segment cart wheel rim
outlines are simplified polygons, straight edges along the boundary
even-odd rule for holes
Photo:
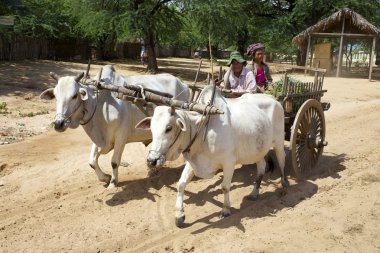
[[[316,166],[319,158],[323,153],[323,149],[326,144],[325,139],[325,122],[324,113],[320,103],[314,99],[309,99],[302,105],[297,114],[293,124],[290,141],[290,145],[293,169],[298,179],[306,177]]]

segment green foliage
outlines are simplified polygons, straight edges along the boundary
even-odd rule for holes
[[[169,1],[161,0],[163,1],[146,0],[144,1],[131,1],[135,4],[130,4],[125,7],[124,11],[120,16],[120,25],[118,28],[118,35],[119,39],[132,39],[141,38],[147,43],[151,43],[155,44],[158,43],[163,44],[167,43],[174,44],[182,28],[183,21],[179,11],[175,5],[175,1]]]
[[[49,114],[48,110],[44,111],[45,110],[36,112],[23,113],[19,111],[19,116],[22,117],[33,117],[39,115]]]
[[[66,11],[71,17],[73,25],[73,33],[88,39],[91,41],[104,44],[107,41],[115,41],[117,37],[117,26],[119,21],[118,19],[123,7],[120,1],[100,0],[65,0],[65,7]]]
[[[107,43],[129,40],[143,40],[152,47],[157,44],[179,47],[208,48],[208,38],[210,32],[212,45],[216,49],[233,48],[243,52],[250,43],[264,42],[268,52],[276,53],[284,55],[296,55],[297,49],[291,42],[292,38],[300,32],[322,19],[343,8],[347,7],[357,12],[378,27],[380,27],[380,2],[376,0],[361,1],[357,0],[277,0],[191,0],[76,0],[1,0],[0,5],[0,15],[16,15],[16,20],[14,30],[16,34],[45,38],[85,38],[97,46],[102,47]],[[5,34],[3,29],[0,33]]]
[[[8,111],[7,103],[5,102],[1,102],[0,105],[0,114],[6,114],[10,113]]]
[[[191,27],[189,34],[191,38],[196,38],[193,42],[193,47],[201,47],[203,48],[208,46],[208,38],[210,32],[212,45],[221,48],[226,48],[232,45],[237,45],[240,40],[248,35],[247,26],[248,26],[247,19],[248,19],[247,12],[242,9],[243,8],[242,1],[237,1],[227,0],[223,1],[219,0],[210,0],[206,1],[198,0],[194,0],[186,5],[185,19],[187,24],[186,28]],[[245,43],[245,39],[244,41],[241,43]]]
[[[40,0],[22,0],[15,12],[16,16],[16,20],[14,28],[15,32],[26,36],[46,38],[64,38],[71,35],[71,27],[69,15],[63,11],[64,9],[64,1]]]
[[[281,94],[282,89],[283,85],[283,79],[282,77],[279,81],[273,82],[271,86],[274,88],[266,91],[264,92],[267,94],[274,95],[276,89],[276,92],[277,96]],[[293,77],[288,77],[288,84],[293,85],[298,85],[302,83],[302,81]],[[300,95],[301,94],[308,91],[304,89],[301,89],[300,91]]]

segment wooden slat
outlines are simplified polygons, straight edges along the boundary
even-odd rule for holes
[[[195,91],[196,90],[190,89],[190,95],[191,93],[189,102],[193,102],[194,101]]]
[[[285,95],[286,94],[287,84],[287,73],[285,73],[283,80],[283,87],[282,85],[281,95]]]
[[[324,92],[327,92],[327,90],[322,90],[320,91],[309,92],[302,94],[288,94],[279,96],[279,99],[282,99],[286,97],[292,98],[295,97],[306,97],[310,95],[319,94],[322,96]]]

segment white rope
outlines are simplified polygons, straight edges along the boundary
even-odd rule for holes
[[[186,89],[183,89],[180,93],[176,95],[173,99],[177,99]]]
[[[141,91],[142,92],[140,92],[143,99],[146,100],[144,88],[142,85],[138,85],[139,88],[140,86]]]

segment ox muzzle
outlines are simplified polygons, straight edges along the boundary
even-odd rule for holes
[[[53,124],[54,124],[54,129],[58,132],[64,132],[68,127],[70,123],[70,119],[66,117],[66,118],[62,115],[61,114],[57,114],[55,117]]]
[[[157,171],[163,167],[166,160],[166,157],[160,153],[156,151],[152,150],[150,150],[148,156],[148,157],[146,160],[149,170],[149,175],[153,174],[151,175],[157,174]]]

